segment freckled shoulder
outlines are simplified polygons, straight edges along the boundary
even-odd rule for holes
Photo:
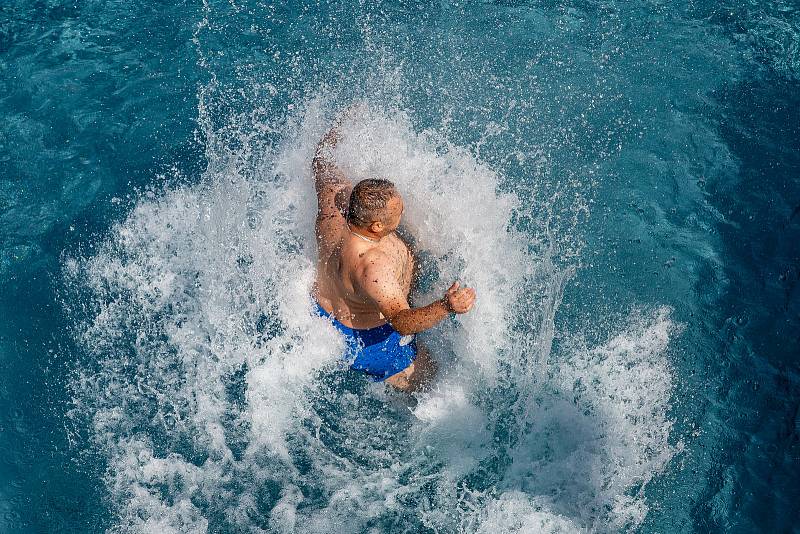
[[[391,263],[391,257],[384,251],[377,247],[376,247],[359,254],[359,269],[362,273],[373,270],[376,268],[383,268]]]

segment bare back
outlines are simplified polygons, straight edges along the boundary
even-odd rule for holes
[[[377,265],[390,274],[390,280],[375,280],[375,283],[390,283],[399,285],[406,300],[410,290],[414,261],[409,248],[395,232],[376,242],[371,242],[351,231],[338,208],[334,211],[321,209],[316,222],[318,253],[314,296],[323,308],[347,326],[359,329],[373,328],[388,322],[381,313],[376,302],[364,291],[361,279]]]

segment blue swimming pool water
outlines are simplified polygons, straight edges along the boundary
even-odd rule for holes
[[[5,532],[321,532],[759,532],[791,532],[798,528],[800,457],[800,9],[794,2],[302,2],[281,5],[251,0],[202,2],[11,0],[0,6],[0,477],[0,531]],[[335,368],[339,339],[314,318],[304,295],[309,283],[313,202],[307,180],[310,150],[337,111],[356,100],[369,107],[350,125],[339,157],[354,177],[388,174],[400,184],[426,272],[419,299],[434,298],[457,276],[478,288],[476,313],[443,325],[426,339],[443,364],[436,391],[412,400],[391,394]]]

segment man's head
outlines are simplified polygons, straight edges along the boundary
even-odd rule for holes
[[[347,214],[347,222],[352,226],[367,230],[376,235],[382,237],[389,234],[397,229],[404,209],[402,200],[394,185],[391,181],[383,179],[365,179],[355,185],[351,194]]]

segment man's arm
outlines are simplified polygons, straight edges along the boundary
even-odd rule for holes
[[[336,164],[333,156],[333,152],[341,136],[336,124],[318,143],[312,163],[312,167],[318,199],[318,218],[327,218],[341,214],[344,206],[346,206],[352,184]]]
[[[426,306],[411,308],[401,286],[397,281],[389,261],[384,261],[377,253],[375,258],[369,258],[367,267],[359,274],[358,285],[374,300],[381,312],[395,330],[402,335],[414,334],[432,328],[451,313],[467,313],[472,307],[475,300],[475,291],[471,288],[459,288],[459,283],[455,282],[447,291],[444,297]]]

